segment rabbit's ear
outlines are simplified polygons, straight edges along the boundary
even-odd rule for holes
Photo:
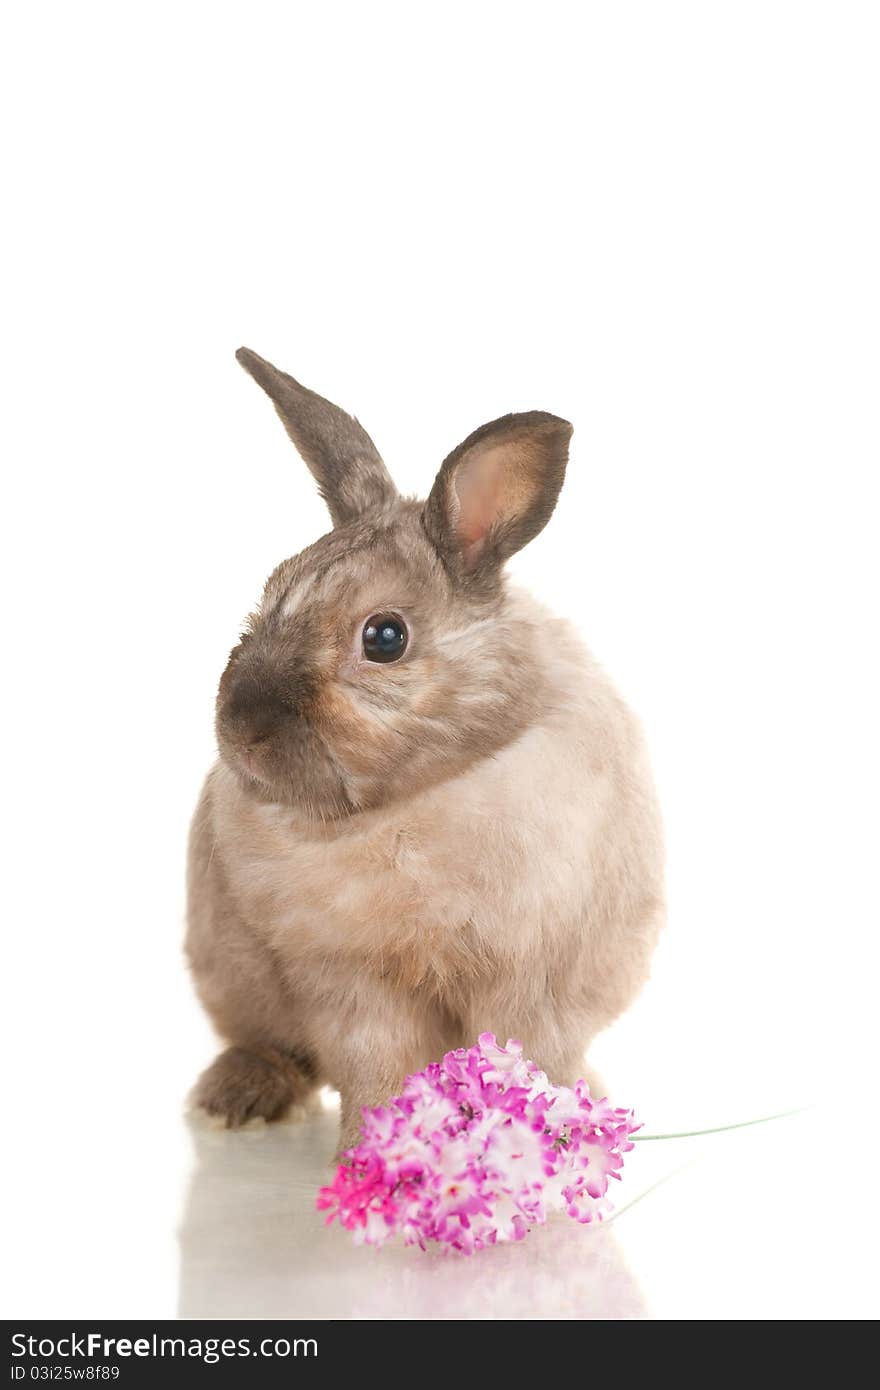
[[[474,578],[490,577],[502,563],[541,531],[552,514],[564,478],[572,427],[567,421],[541,411],[507,415],[478,429],[447,457],[440,470],[423,513],[424,528],[452,573]]]
[[[270,397],[288,435],[309,467],[329,508],[334,525],[339,526],[381,509],[398,497],[397,491],[373,442],[358,421],[330,402],[309,390],[249,349],[242,347],[236,353],[237,360]]]

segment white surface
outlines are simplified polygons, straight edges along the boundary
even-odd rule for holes
[[[379,1251],[357,1248],[337,1226],[322,1229],[313,1207],[315,1187],[324,1180],[335,1137],[333,1116],[316,1116],[297,1126],[284,1125],[239,1136],[194,1126],[195,1162],[182,1221],[179,1315],[183,1317],[288,1317],[408,1319],[859,1318],[877,1314],[876,1292],[858,1278],[861,1235],[854,1221],[841,1220],[819,1194],[815,1166],[802,1160],[813,1146],[814,1115],[728,1135],[641,1145],[627,1157],[624,1182],[615,1186],[616,1214],[610,1222],[587,1229],[562,1216],[531,1232],[523,1244],[493,1249],[465,1259],[388,1245]]]
[[[225,658],[268,570],[326,528],[325,512],[268,404],[231,357],[243,341],[361,416],[404,490],[425,492],[443,455],[477,424],[512,409],[549,408],[576,423],[570,474],[552,527],[514,563],[516,576],[575,621],[646,723],[669,830],[670,926],[649,991],[596,1050],[617,1099],[636,1105],[651,1130],[700,1126],[819,1100],[823,1140],[750,1138],[749,1182],[733,1190],[720,1148],[621,1218],[608,1234],[538,1232],[527,1248],[468,1265],[468,1280],[495,1279],[521,1311],[533,1273],[541,1309],[568,1312],[626,1298],[627,1267],[651,1315],[864,1309],[874,1258],[865,1209],[875,1155],[864,1129],[871,1105],[827,1100],[875,1051],[877,956],[877,597],[878,13],[872,4],[694,4],[396,5],[21,5],[5,19],[0,94],[6,131],[3,372],[4,832],[4,1313],[37,1316],[173,1315],[180,1299],[177,1229],[193,1162],[182,1097],[215,1046],[191,996],[181,963],[183,849],[188,817],[213,749],[211,703]],[[274,1307],[338,1295],[338,1308],[441,1305],[460,1277],[413,1257],[358,1257],[310,1214],[309,1197],[329,1134],[323,1129],[206,1141],[184,1226],[184,1303]],[[831,1164],[826,1136],[844,1133],[848,1174]],[[674,1157],[644,1153],[645,1178]]]

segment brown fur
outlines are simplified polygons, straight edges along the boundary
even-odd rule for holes
[[[274,1048],[254,1046],[250,1048],[231,1047],[222,1052],[202,1075],[193,1093],[193,1103],[211,1115],[223,1118],[228,1127],[238,1127],[255,1118],[273,1121],[283,1117],[295,1101],[307,1098],[312,1083],[308,1071],[303,1071],[293,1060]]]
[[[507,417],[477,431],[445,460],[427,505],[399,498],[361,426],[245,349],[238,357],[264,386],[321,485],[337,523],[333,532],[275,569],[221,680],[216,706],[220,760],[206,783],[191,837],[188,950],[199,995],[230,1048],[204,1077],[195,1099],[234,1123],[252,1112],[270,1118],[316,1083],[330,1081],[342,1090],[344,1140],[355,1138],[361,1105],[378,1103],[399,1088],[403,1075],[485,1030],[521,1038],[540,1065],[561,1082],[582,1073],[584,1046],[626,1005],[643,980],[663,913],[662,842],[649,771],[635,722],[570,629],[505,584],[502,561],[546,524],[561,486],[571,427],[542,411]],[[400,615],[410,640],[401,660],[382,665],[366,660],[359,642],[363,624],[376,612]]]
[[[269,394],[289,436],[314,475],[336,526],[356,520],[367,511],[393,503],[397,491],[372,441],[358,421],[246,348],[240,348],[236,355],[239,362]]]

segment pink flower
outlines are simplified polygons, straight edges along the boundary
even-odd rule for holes
[[[607,1099],[593,1101],[583,1080],[573,1088],[555,1086],[523,1056],[521,1043],[511,1040],[502,1048],[492,1034],[484,1033],[473,1048],[456,1050],[406,1080],[403,1091],[384,1106],[363,1110],[362,1141],[348,1152],[349,1165],[340,1166],[332,1183],[319,1191],[317,1206],[352,1232],[356,1242],[378,1245],[396,1235],[424,1249],[430,1241],[467,1255],[499,1241],[520,1240],[552,1211],[563,1211],[581,1223],[600,1220],[612,1208],[607,1196],[609,1180],[619,1179],[625,1153],[633,1147],[630,1136],[638,1127],[631,1111],[611,1107]]]

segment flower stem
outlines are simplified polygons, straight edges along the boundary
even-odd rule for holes
[[[633,1134],[631,1138],[633,1142],[645,1141],[668,1140],[703,1136],[757,1125],[803,1113],[812,1107],[806,1106],[740,1122],[694,1131],[688,1131],[663,1134]]]

